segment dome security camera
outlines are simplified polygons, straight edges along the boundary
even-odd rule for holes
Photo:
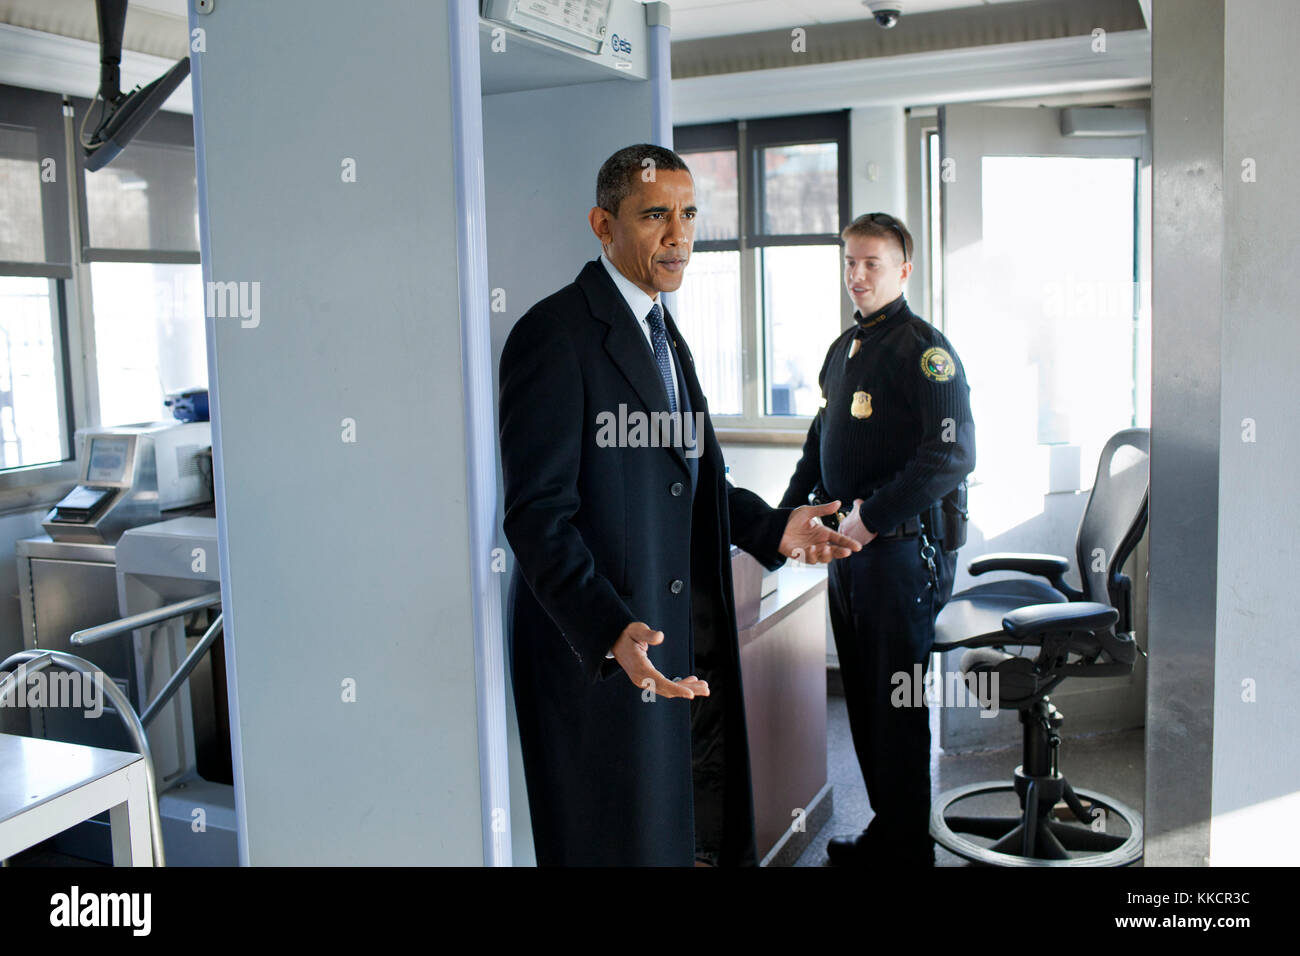
[[[890,29],[897,24],[902,15],[902,0],[863,0],[864,4],[869,8],[876,23],[883,29]]]

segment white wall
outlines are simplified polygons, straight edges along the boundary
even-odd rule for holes
[[[1296,474],[1300,466],[1300,431],[1296,428],[1294,375],[1289,358],[1300,353],[1300,327],[1294,305],[1300,298],[1300,277],[1295,268],[1300,199],[1294,185],[1293,160],[1300,151],[1300,115],[1270,94],[1293,87],[1295,47],[1300,38],[1300,7],[1289,0],[1236,0],[1225,5],[1223,112],[1223,283],[1217,613],[1216,619],[1211,860],[1213,865],[1292,865],[1300,851],[1300,748],[1296,745],[1294,692],[1300,684],[1300,650],[1294,600],[1300,509],[1296,495]],[[1256,182],[1243,181],[1243,160],[1256,163]],[[1254,441],[1249,439],[1247,420],[1254,421]]]
[[[900,106],[858,107],[850,111],[851,197],[850,215],[854,217],[868,212],[879,211],[888,212],[906,220],[907,210],[907,174],[905,152],[906,115]],[[916,224],[907,223],[918,242],[920,231]]]
[[[731,480],[736,486],[746,488],[758,494],[773,507],[778,505],[800,456],[801,448],[794,446],[723,443],[724,460],[730,471]]]

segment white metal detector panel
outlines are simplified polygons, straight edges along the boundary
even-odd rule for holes
[[[457,223],[475,214],[457,194],[455,68],[478,70],[473,29],[453,33],[454,17],[477,13],[474,3],[373,2],[322,6],[305,0],[217,4],[209,16],[191,12],[191,29],[203,29],[205,50],[192,58],[205,279],[209,284],[208,337],[221,559],[242,862],[256,864],[480,864],[484,858],[468,454]]]

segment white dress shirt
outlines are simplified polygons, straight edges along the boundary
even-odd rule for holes
[[[657,296],[653,299],[628,278],[624,276],[603,252],[600,258],[628,305],[631,312],[635,316],[649,346],[653,358],[654,350],[652,334],[646,317],[657,300]],[[680,388],[674,364],[670,360],[670,369],[673,381],[674,399],[679,394]],[[679,399],[677,403],[680,409]]]

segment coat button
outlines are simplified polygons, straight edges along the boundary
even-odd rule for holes
[[[684,487],[681,482],[674,482],[670,487],[670,494],[673,496],[679,496],[683,493]]]
[[[671,582],[669,587],[672,594],[677,594],[681,592],[684,586],[683,580],[676,579]]]

